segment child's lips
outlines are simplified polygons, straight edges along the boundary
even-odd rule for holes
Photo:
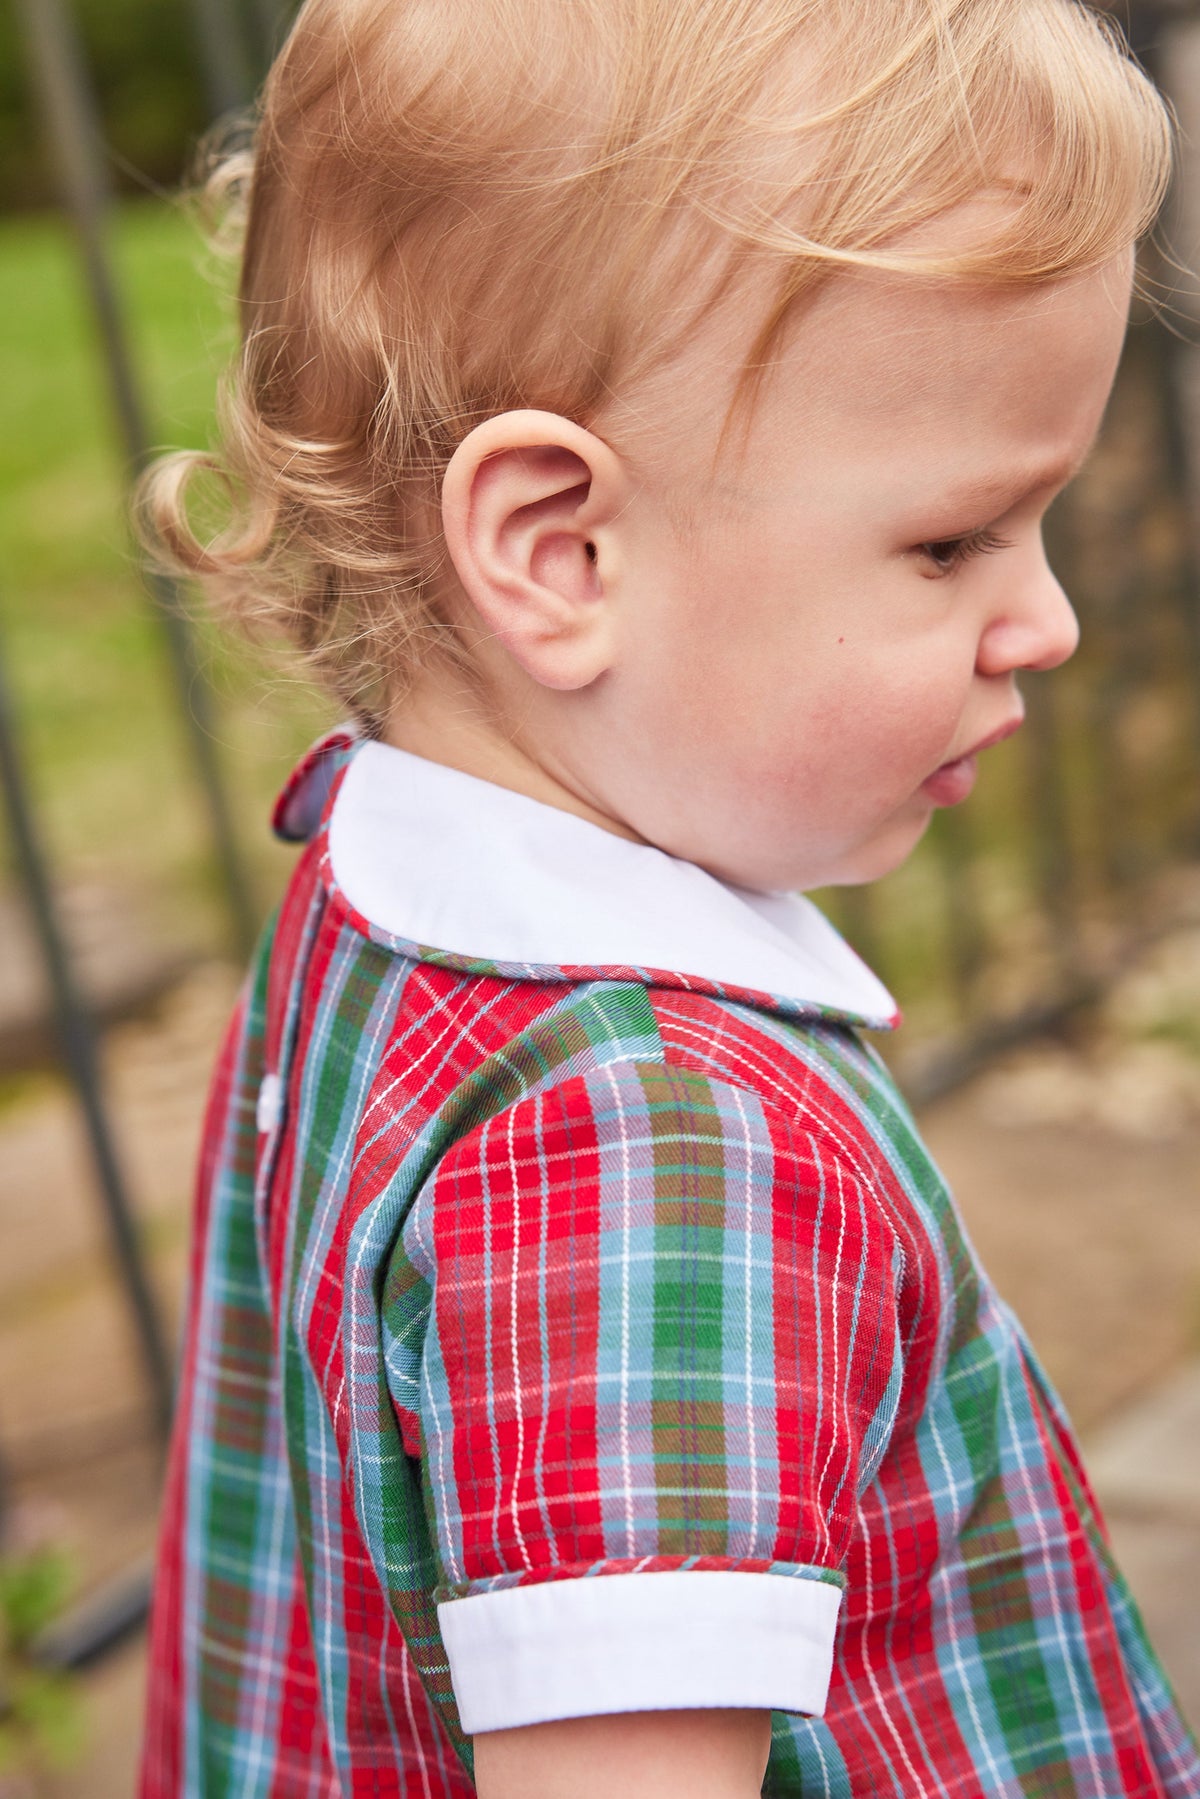
[[[921,792],[936,805],[948,807],[960,804],[968,798],[974,787],[977,777],[977,762],[973,753],[943,765],[922,783]]]
[[[922,791],[935,805],[948,807],[959,804],[968,798],[975,785],[978,771],[977,758],[983,752],[1014,734],[1022,725],[1024,717],[1023,711],[979,742],[966,754],[942,765],[922,783]]]

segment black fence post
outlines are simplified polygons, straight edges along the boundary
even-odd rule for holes
[[[75,26],[63,0],[15,0],[27,43],[31,72],[59,165],[61,184],[80,247],[89,296],[102,347],[124,452],[134,472],[145,466],[152,451],[105,243],[104,224],[109,195],[98,125]],[[248,955],[257,931],[255,909],[217,759],[208,695],[176,583],[153,572],[147,578],[162,623],[189,747],[204,797],[239,958]]]
[[[215,119],[244,107],[250,102],[255,84],[251,57],[236,0],[191,0],[191,9],[204,75],[210,113]]]
[[[250,14],[259,68],[265,72],[281,44],[295,9],[290,0],[250,0]]]
[[[108,1121],[90,1019],[75,979],[57,914],[50,877],[38,837],[29,800],[3,662],[0,651],[0,779],[18,873],[37,938],[52,999],[63,1061],[77,1094],[85,1124],[97,1184],[104,1207],[112,1252],[134,1325],[152,1404],[156,1433],[166,1438],[173,1404],[171,1361],[137,1239],[133,1214]]]
[[[1192,657],[1195,743],[1200,751],[1200,146],[1197,135],[1200,130],[1200,0],[1144,0],[1140,7],[1148,67],[1174,106],[1180,124],[1180,144],[1171,199],[1167,214],[1171,239],[1170,254],[1158,271],[1170,291],[1168,308],[1173,324],[1160,323],[1158,370],[1163,422],[1171,469],[1188,523],[1184,607]],[[1200,797],[1193,818],[1193,849],[1200,848]]]

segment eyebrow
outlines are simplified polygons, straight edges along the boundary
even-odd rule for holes
[[[1003,474],[983,476],[966,480],[945,493],[944,503],[949,511],[978,512],[994,515],[999,511],[1006,511],[1024,495],[1047,488],[1060,489],[1070,483],[1080,471],[1092,448],[1091,444],[1082,457],[1062,458],[1013,468]]]

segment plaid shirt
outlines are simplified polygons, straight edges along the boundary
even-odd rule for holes
[[[156,1588],[142,1795],[470,1795],[470,1733],[558,1716],[709,1705],[769,1707],[776,1719],[764,1794],[1200,1798],[1200,1761],[1116,1570],[1064,1416],[1015,1320],[988,1282],[893,1083],[854,1027],[890,1022],[884,992],[806,903],[735,893],[698,870],[530,801],[385,747],[332,736],[293,777],[276,817],[283,834],[310,840],[248,981],[215,1074],[202,1152],[187,1337]]]

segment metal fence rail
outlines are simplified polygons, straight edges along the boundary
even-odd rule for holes
[[[30,70],[58,165],[63,198],[79,246],[82,269],[108,380],[121,448],[129,475],[136,475],[152,457],[152,440],[106,247],[105,220],[111,200],[101,136],[78,36],[65,0],[16,0],[28,44]],[[247,954],[255,933],[254,907],[215,750],[211,701],[197,659],[176,582],[149,570],[145,578],[162,627],[177,693],[178,711],[207,810],[213,850],[225,890],[235,950]]]
[[[104,1093],[93,1022],[75,973],[37,825],[0,655],[0,782],[15,868],[28,904],[52,1002],[61,1057],[83,1115],[98,1200],[145,1380],[150,1428],[165,1443],[172,1407],[172,1359],[136,1226],[136,1216]],[[106,244],[106,218],[111,202],[106,158],[79,33],[67,0],[15,0],[28,52],[29,74],[58,171],[63,204],[74,230],[83,278],[112,402],[117,444],[127,476],[134,476],[151,457],[152,438]],[[257,930],[257,910],[237,839],[213,729],[213,710],[177,585],[149,570],[145,581],[165,638],[181,725],[205,804],[211,852],[225,895],[233,951],[246,956]],[[249,101],[281,27],[285,11],[272,0],[192,0],[212,112],[242,107]],[[141,1625],[149,1602],[149,1571],[138,1565],[56,1623],[39,1647],[47,1668],[86,1667]],[[0,1539],[6,1492],[0,1477]]]

